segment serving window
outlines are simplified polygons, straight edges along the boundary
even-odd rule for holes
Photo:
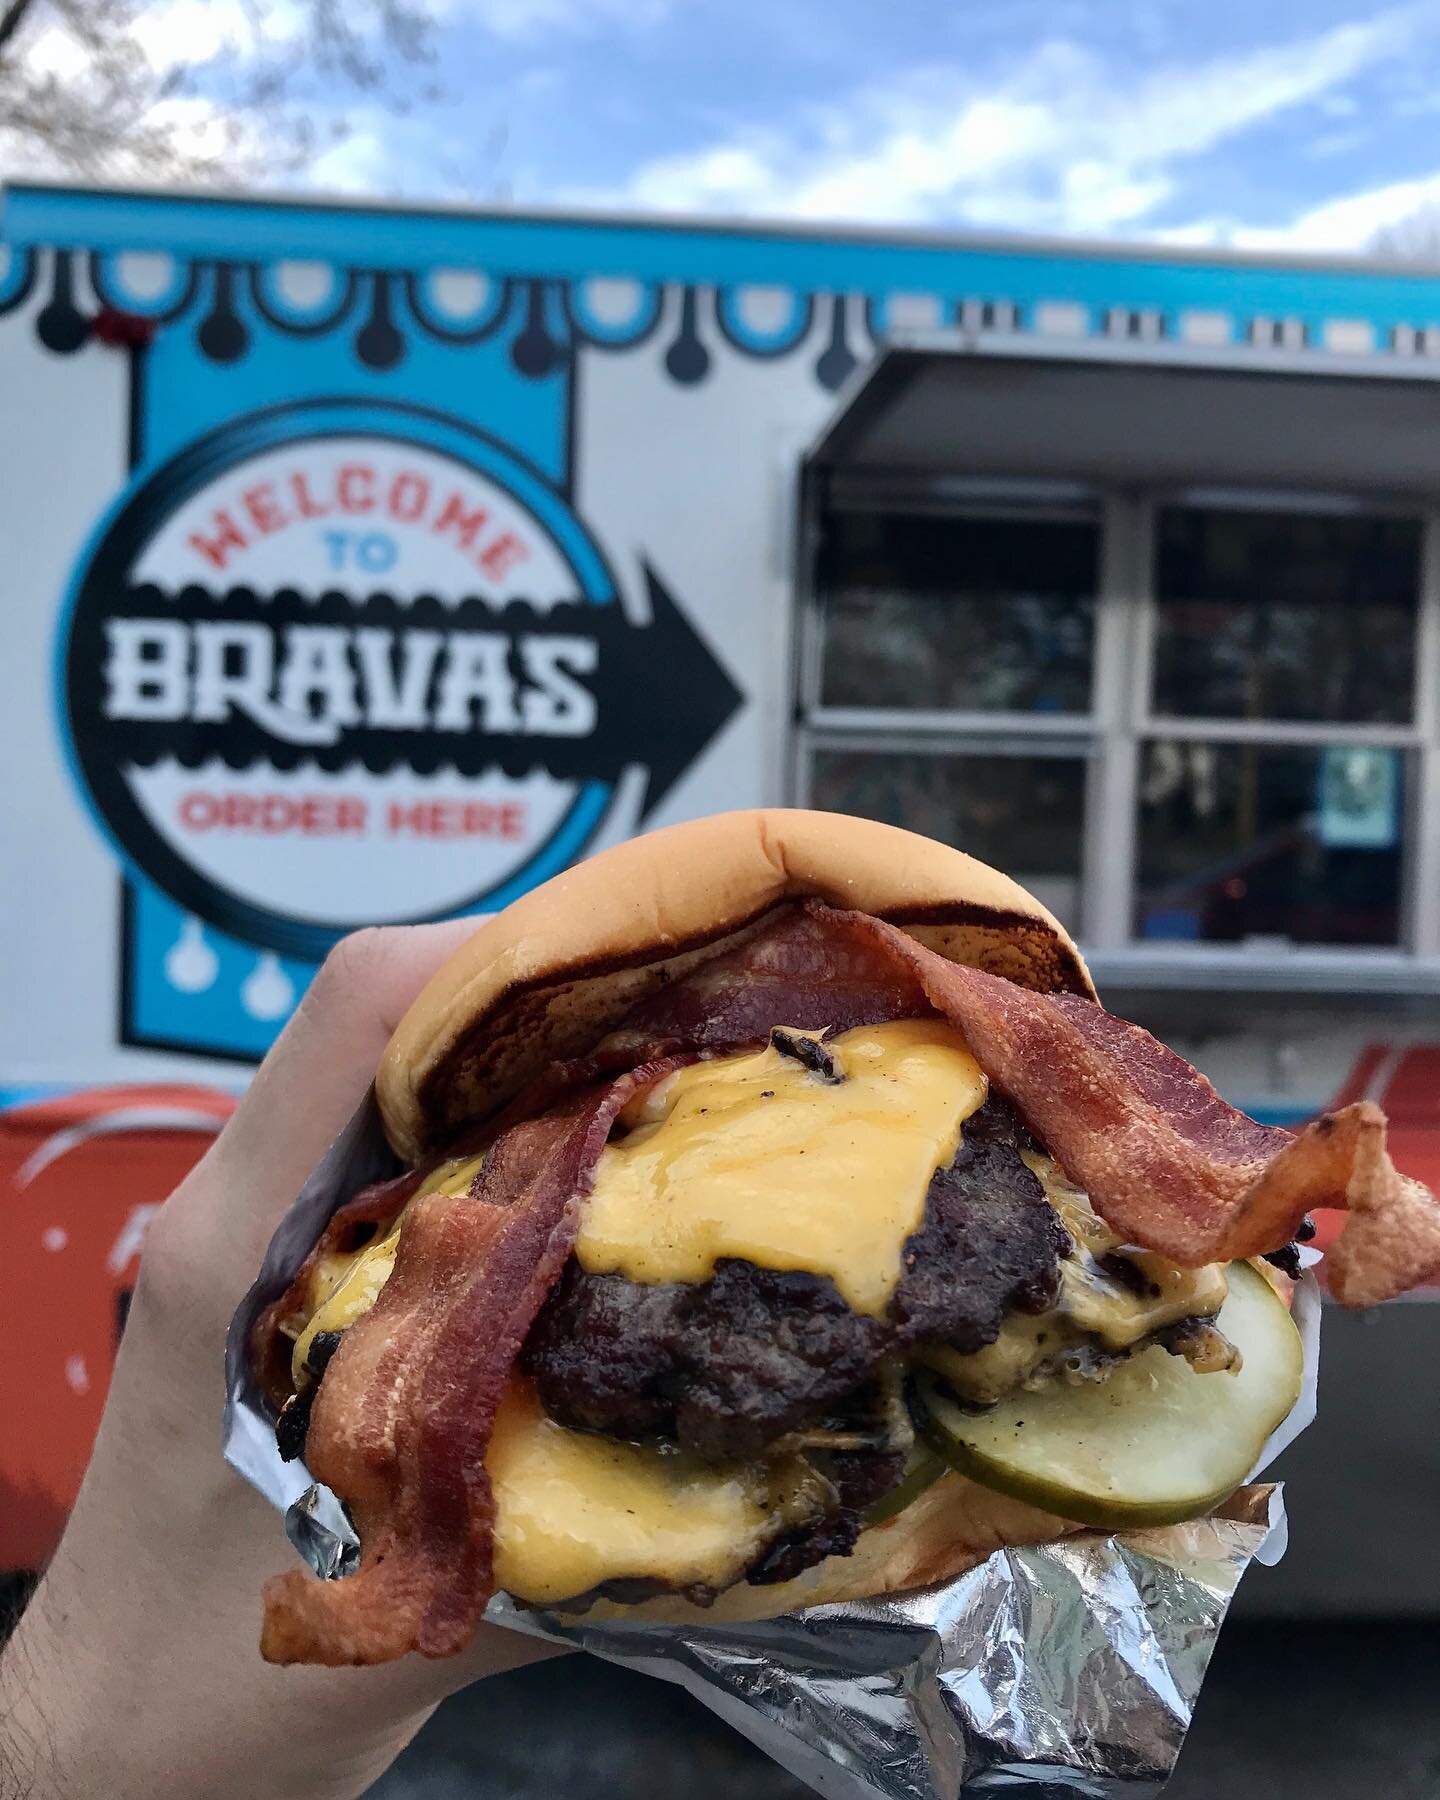
[[[908,495],[837,483],[816,510],[800,641],[794,793],[799,802],[883,819],[953,843],[1017,875],[1096,951],[1183,957],[1332,950],[1432,954],[1440,945],[1440,868],[1440,729],[1435,524],[1419,507],[1323,496],[1191,491],[1073,491],[950,482]]]
[[[883,820],[965,848],[972,854],[1012,872],[1065,922],[1079,923],[1088,755],[1084,746],[1059,742],[1037,749],[1012,740],[929,738],[912,742],[891,740],[862,745],[843,738],[816,743],[812,754],[810,804],[825,809]]]
[[[1094,731],[1093,709],[1102,535],[1100,509],[1089,500],[924,503],[918,499],[868,502],[862,493],[826,515],[819,532],[805,690],[802,781],[807,804],[885,820],[964,847],[1015,874],[1072,926],[1081,918],[1086,814]]]
[[[1098,522],[1084,512],[1062,515],[1021,507],[1003,516],[978,511],[914,512],[851,509],[828,520],[821,551],[818,586],[823,618],[819,699],[822,706],[952,713],[1088,713],[1091,696],[1098,555]]]

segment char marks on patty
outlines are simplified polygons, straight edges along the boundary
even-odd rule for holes
[[[764,1269],[742,1259],[721,1259],[705,1284],[638,1284],[618,1275],[590,1274],[573,1257],[533,1327],[523,1355],[547,1412],[564,1426],[631,1438],[668,1437],[694,1453],[716,1460],[754,1456],[781,1437],[812,1424],[865,1382],[880,1360],[923,1340],[948,1342],[967,1353],[993,1341],[1010,1309],[1042,1310],[1055,1299],[1060,1258],[1070,1241],[1020,1152],[1019,1126],[1007,1103],[994,1097],[966,1122],[958,1156],[931,1181],[922,1227],[905,1244],[901,1273],[884,1318],[854,1313],[829,1277]]]
[[[851,1312],[832,1280],[802,1272],[776,1272],[737,1258],[718,1260],[712,1279],[702,1284],[638,1284],[621,1276],[588,1274],[573,1257],[531,1332],[524,1355],[546,1411],[562,1425],[627,1438],[669,1437],[696,1454],[715,1460],[752,1456],[845,1396],[865,1379],[881,1352],[885,1335],[880,1321]]]
[[[929,1189],[922,1228],[908,1240],[902,1258],[902,1272],[886,1313],[899,1348],[927,1341],[945,1343],[964,1353],[975,1352],[996,1340],[1005,1315],[1014,1308],[1037,1314],[1054,1305],[1059,1290],[1059,1259],[1071,1252],[1071,1239],[1020,1152],[1030,1142],[1010,1105],[994,1096],[964,1123],[961,1143],[952,1164],[936,1172]]]

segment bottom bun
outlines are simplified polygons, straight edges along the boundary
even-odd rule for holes
[[[631,1606],[599,1601],[582,1616],[585,1623],[625,1620],[680,1624],[718,1624],[760,1621],[811,1607],[858,1600],[926,1587],[954,1578],[982,1564],[999,1549],[1054,1542],[1071,1536],[1102,1537],[1106,1535],[989,1489],[953,1472],[944,1475],[895,1518],[863,1532],[851,1556],[830,1558],[788,1582],[767,1586],[738,1585],[721,1594],[710,1607],[700,1607],[676,1595],[665,1595]],[[1207,1517],[1254,1524],[1266,1519],[1272,1487],[1254,1486],[1240,1489]],[[1195,1522],[1113,1534],[1154,1547],[1193,1531]]]

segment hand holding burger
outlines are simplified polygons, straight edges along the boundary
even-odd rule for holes
[[[1301,1352],[1286,1308],[1295,1243],[1313,1206],[1347,1207],[1330,1281],[1342,1302],[1369,1305],[1440,1267],[1440,1206],[1389,1164],[1379,1110],[1357,1104],[1292,1136],[1238,1115],[1180,1058],[1099,1007],[1079,953],[1058,923],[1016,884],[957,852],[884,825],[774,810],[703,820],[621,846],[535,890],[465,942],[410,1009],[380,1062],[375,1091],[400,1172],[342,1205],[292,1283],[261,1316],[250,1349],[273,1406],[278,1444],[339,1496],[360,1535],[359,1572],[325,1583],[295,1569],[267,1584],[263,1652],[275,1662],[368,1663],[463,1650],[494,1591],[558,1611],[627,1608],[640,1617],[755,1617],[947,1579],[1004,1545],[1200,1516],[1231,1496],[1300,1392]]]
[[[352,1800],[374,1782],[448,1692],[546,1653],[545,1646],[514,1632],[482,1627],[462,1655],[439,1664],[416,1658],[372,1670],[276,1670],[257,1656],[261,1583],[275,1561],[275,1513],[221,1458],[219,1439],[225,1330],[279,1219],[308,1173],[360,1102],[396,1022],[432,974],[474,929],[465,923],[369,931],[345,941],[324,966],[221,1136],[153,1219],[95,1450],[64,1537],[0,1660],[0,1800],[63,1794],[66,1800],[153,1800],[160,1771],[167,1800],[251,1800],[269,1794],[292,1800]]]

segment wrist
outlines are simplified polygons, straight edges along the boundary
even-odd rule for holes
[[[143,1619],[129,1642],[118,1642],[101,1600],[97,1615],[65,1594],[65,1571],[52,1570],[0,1657],[0,1800],[151,1800],[162,1787],[167,1800],[253,1800],[257,1792],[286,1794],[287,1800],[354,1800],[369,1788],[434,1709],[434,1682],[429,1670],[380,1694],[365,1691],[367,1671],[273,1671],[260,1663],[256,1642],[232,1643],[227,1658],[210,1657],[203,1596],[198,1596],[188,1644],[168,1646],[148,1641]]]

